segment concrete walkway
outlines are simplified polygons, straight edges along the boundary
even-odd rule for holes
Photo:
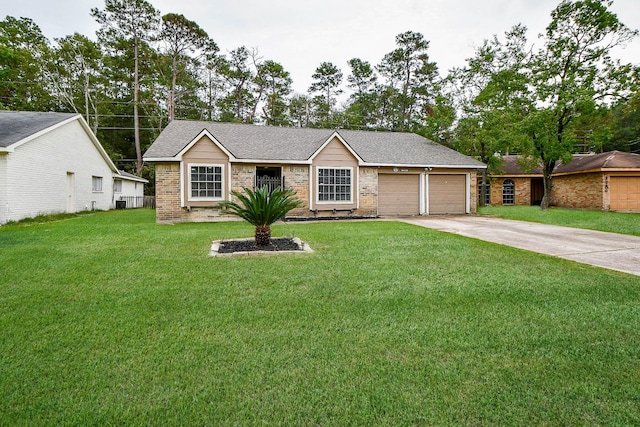
[[[514,247],[559,257],[578,262],[623,272],[640,276],[640,237],[634,236],[527,222],[475,216],[453,216],[441,217],[433,216],[421,218],[406,218],[401,220],[407,223]]]

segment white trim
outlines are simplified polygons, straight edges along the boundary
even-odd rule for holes
[[[430,197],[429,190],[429,186],[430,174],[428,173],[426,174],[425,175],[425,209],[424,214],[426,215],[430,215],[430,208],[429,201]]]
[[[187,193],[187,201],[191,202],[214,201],[224,201],[225,183],[225,164],[216,164],[192,163],[188,163],[187,166],[188,170],[187,179]],[[221,183],[221,197],[195,197],[191,196],[191,173],[190,171],[192,167],[211,167],[215,168],[218,167],[221,169],[220,173],[222,182]]]
[[[486,166],[472,165],[449,165],[427,164],[410,164],[388,163],[372,163],[366,162],[357,157],[359,167],[387,167],[410,168],[417,168],[421,169],[429,167],[431,168],[454,169],[486,169]],[[311,158],[304,160],[288,160],[266,159],[241,159],[231,156],[229,162],[243,164],[272,164],[295,165],[308,165],[313,163],[313,159],[318,153],[316,152]],[[177,154],[175,157],[164,157],[144,158],[144,161],[154,163],[174,162],[182,160]],[[346,146],[349,151],[351,151],[348,146]]]
[[[309,210],[313,210],[315,205],[314,200],[314,193],[313,188],[314,190],[313,169],[314,169],[313,165],[310,165],[308,169],[309,171],[309,179],[308,183],[309,191]]]
[[[426,201],[427,197],[426,186],[426,180],[427,174],[421,172],[419,182],[419,214],[423,216],[426,212]]]
[[[356,167],[356,176],[355,181],[356,185],[355,189],[356,201],[356,209],[360,209],[360,196],[359,198],[360,193],[359,180],[360,171],[360,167]]]
[[[466,214],[469,214],[470,212],[471,199],[470,174],[466,172],[466,190],[465,188],[466,194],[466,204],[465,208]]]
[[[316,166],[315,169],[316,170],[315,177],[316,179],[314,187],[319,188],[316,197],[316,202],[318,205],[349,204],[358,204],[354,200],[354,188],[357,188],[357,181],[355,178],[353,171],[354,168],[350,166],[349,167],[343,166],[339,167],[327,166]],[[334,200],[320,201],[318,197],[320,193],[319,186],[319,173],[321,169],[336,170],[350,170],[350,200],[346,201],[342,200]]]
[[[180,199],[181,207],[182,207],[186,206],[185,199],[185,195],[186,191],[183,189],[185,188],[184,181],[185,166],[184,162],[179,162],[179,179]]]
[[[232,170],[231,163],[227,161],[227,176],[228,180],[227,189],[227,201],[232,201],[232,196],[231,192],[232,188]]]
[[[442,169],[440,168],[455,169],[485,169],[488,167],[485,165],[458,165],[436,164],[410,164],[388,163],[373,163],[363,162],[362,166],[369,167],[377,166],[378,167],[387,167],[410,168],[434,168]],[[440,173],[447,173],[445,172],[437,172]]]
[[[144,184],[149,182],[147,179],[139,177],[133,177],[121,174],[120,172],[116,173],[113,173],[113,177],[114,179],[118,179],[124,181],[130,181],[139,182]]]

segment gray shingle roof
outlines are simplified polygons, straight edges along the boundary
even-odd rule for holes
[[[0,111],[0,147],[8,147],[34,134],[73,117],[78,115],[74,113],[40,112],[8,111]]]
[[[216,140],[238,160],[293,161],[306,161],[337,131],[329,129],[274,127],[226,123],[173,120],[163,131],[143,156],[147,159],[170,159],[176,156],[204,130],[208,131]],[[338,130],[338,134],[365,163],[375,165],[449,166],[481,168],[485,165],[469,157],[415,134],[408,133]]]

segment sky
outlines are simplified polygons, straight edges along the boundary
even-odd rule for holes
[[[528,37],[530,42],[541,45],[538,35],[543,32],[551,19],[550,14],[560,0],[242,0],[148,0],[161,14],[178,13],[195,22],[219,45],[222,54],[243,46],[257,49],[261,57],[279,62],[292,75],[294,91],[305,94],[312,81],[311,75],[322,62],[329,61],[342,70],[345,80],[349,72],[347,60],[356,57],[375,65],[379,64],[384,55],[396,48],[395,35],[408,31],[420,32],[430,43],[428,51],[431,61],[436,62],[443,77],[451,68],[464,66],[465,62],[486,39],[502,35],[516,24],[523,23],[529,30]],[[90,15],[91,8],[104,9],[104,0],[0,0],[0,20],[7,16],[31,18],[40,28],[45,36],[51,40],[78,32],[94,40],[98,25]],[[633,29],[640,29],[640,0],[615,0],[611,9],[625,25]],[[640,36],[624,48],[613,53],[624,62],[640,63]]]

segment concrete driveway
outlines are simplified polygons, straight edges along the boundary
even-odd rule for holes
[[[535,223],[476,216],[452,216],[442,217],[432,217],[402,219],[404,222],[438,230],[540,253],[640,276],[640,237]]]

